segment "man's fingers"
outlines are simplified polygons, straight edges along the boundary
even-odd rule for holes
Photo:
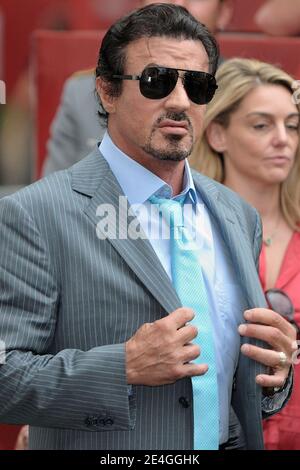
[[[268,325],[278,329],[284,334],[292,338],[294,334],[294,329],[292,325],[285,319],[281,315],[274,311],[269,309],[259,308],[248,310],[244,312],[244,316],[246,320],[250,323],[255,323],[263,325]]]
[[[189,364],[185,364],[184,366],[185,370],[185,374],[184,372],[185,377],[191,377],[204,375],[208,370],[208,368],[207,364],[195,364],[191,363]]]
[[[182,348],[182,354],[183,352],[182,361],[185,363],[187,363],[196,359],[200,356],[201,352],[200,346],[192,344],[188,344]]]
[[[283,332],[276,328],[271,326],[251,324],[244,324],[239,326],[238,330],[241,335],[244,336],[261,340],[267,343],[271,346],[277,351],[288,351],[292,352],[293,348],[292,347],[293,340],[289,337],[284,334]]]
[[[187,325],[189,326],[185,326],[178,330],[177,335],[178,342],[181,344],[187,344],[191,342],[196,338],[198,334],[198,328],[192,325]]]
[[[281,369],[283,368],[280,362],[279,352],[272,350],[260,348],[256,346],[248,344],[243,344],[241,348],[242,353],[248,357],[258,362],[270,367],[274,369]],[[287,359],[287,363],[285,367],[290,367],[290,363]]]
[[[195,312],[191,309],[182,307],[169,314],[168,316],[158,321],[166,321],[170,323],[173,323],[176,328],[177,329],[182,328],[186,323],[192,321],[195,316]]]
[[[278,387],[282,387],[285,383],[286,379],[286,375],[284,375],[281,370],[280,372],[275,372],[275,374],[273,375],[261,374],[256,377],[256,382],[261,386],[265,388],[267,388],[272,387],[270,388]]]

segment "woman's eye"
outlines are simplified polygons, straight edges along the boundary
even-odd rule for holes
[[[299,131],[300,126],[298,122],[297,124],[295,123],[289,123],[291,124],[287,124],[286,127],[290,130],[295,131]]]
[[[261,130],[266,128],[267,126],[267,124],[265,123],[259,123],[261,124],[256,124],[252,127],[254,127],[254,129]]]

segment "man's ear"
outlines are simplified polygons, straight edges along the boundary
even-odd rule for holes
[[[234,7],[233,0],[222,0],[220,4],[219,13],[217,20],[216,27],[217,31],[224,31],[232,19]]]
[[[208,126],[206,130],[206,137],[208,142],[210,146],[215,152],[219,153],[223,153],[225,152],[227,147],[226,142],[226,138],[225,129],[220,124],[215,122],[211,122]]]
[[[106,81],[101,77],[97,77],[96,80],[96,89],[100,99],[103,107],[108,114],[113,114],[115,111],[115,97],[112,96],[110,92],[110,86],[108,82]]]

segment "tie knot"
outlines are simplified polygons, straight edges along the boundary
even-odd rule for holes
[[[183,226],[183,208],[185,196],[175,200],[174,199],[160,198],[154,195],[149,198],[150,203],[156,205],[164,218],[168,222],[171,227]]]

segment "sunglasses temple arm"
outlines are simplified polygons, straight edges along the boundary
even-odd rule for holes
[[[140,80],[141,76],[139,75],[117,75],[115,74],[111,77],[114,78],[126,80]]]

